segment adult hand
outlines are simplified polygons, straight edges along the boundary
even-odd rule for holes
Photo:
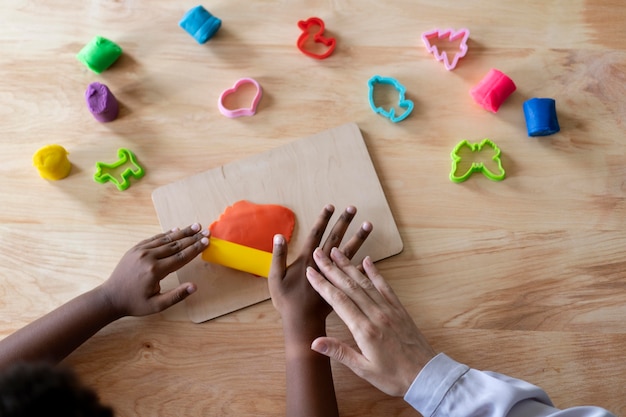
[[[287,318],[299,321],[305,318],[309,319],[313,317],[324,320],[332,310],[330,306],[313,289],[306,279],[305,274],[307,267],[315,267],[312,254],[319,245],[330,220],[334,212],[334,207],[328,204],[322,211],[310,232],[298,257],[288,268],[286,264],[288,251],[284,236],[276,235],[274,239],[273,256],[268,281],[273,304],[283,318]],[[322,251],[328,254],[333,247],[339,246],[348,228],[356,213],[356,207],[348,206],[339,218],[329,234],[323,246]],[[341,250],[349,260],[353,257],[371,232],[373,226],[368,222],[364,222],[356,233]]]
[[[137,244],[124,255],[108,280],[101,287],[112,306],[119,316],[141,316],[159,312],[181,301],[197,290],[194,283],[184,283],[169,291],[161,293],[160,281],[170,273],[179,269],[200,254],[209,244],[208,235],[208,228],[203,230],[199,224],[195,223],[182,230],[177,229],[154,236]]]
[[[351,264],[349,259],[336,249],[331,250],[330,257],[322,250],[316,249],[313,258],[320,272],[313,268],[307,268],[307,278],[314,289],[329,303],[351,332],[361,352],[359,352],[340,340],[330,337],[319,337],[313,341],[311,348],[316,351],[340,362],[349,368],[356,374],[387,394],[395,396],[403,396],[423,366],[435,356],[435,352],[418,328],[389,285],[380,274],[369,257],[364,258],[362,265],[364,274]]]

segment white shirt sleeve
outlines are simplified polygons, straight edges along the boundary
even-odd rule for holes
[[[427,364],[418,375],[403,398],[425,417],[571,417],[616,417],[606,410],[596,407],[578,407],[561,410],[555,408],[546,393],[538,387],[524,381],[496,373],[476,370],[455,361],[441,352]]]

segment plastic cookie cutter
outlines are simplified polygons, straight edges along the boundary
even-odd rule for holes
[[[262,95],[262,89],[259,83],[255,80],[251,78],[242,78],[237,81],[234,86],[222,92],[219,97],[218,104],[219,111],[225,116],[230,118],[234,118],[242,116],[253,116],[256,112],[257,107]],[[252,100],[250,107],[244,108],[238,108],[233,110],[226,108],[224,102],[227,96],[236,93],[243,84],[251,84],[256,87],[256,93]]]
[[[490,139],[484,139],[479,143],[471,143],[466,140],[461,141],[456,145],[451,154],[452,162],[452,168],[450,174],[450,180],[456,183],[466,181],[474,172],[481,172],[489,179],[493,181],[500,181],[504,179],[505,173],[500,157],[501,153],[500,149]],[[462,161],[461,153],[465,150],[465,153],[470,152],[473,158],[476,153],[482,152],[484,148],[488,148],[492,150],[493,154],[491,158],[494,162],[497,168],[497,172],[494,172],[482,162],[477,162],[473,159],[467,169],[458,176],[457,173]]]
[[[527,128],[528,136],[546,136],[551,135],[560,131],[560,127],[557,118],[555,100],[550,98],[532,98],[523,103],[523,109]]]
[[[369,90],[369,102],[370,106],[374,112],[383,116],[395,123],[403,120],[410,115],[414,107],[413,101],[406,99],[405,95],[406,93],[406,88],[395,79],[390,77],[383,77],[375,74],[368,82]],[[405,111],[397,116],[393,107],[387,110],[380,106],[376,106],[374,98],[374,91],[377,84],[384,84],[393,86],[398,93],[399,96],[398,101],[398,107],[405,109]]]
[[[468,29],[462,28],[457,31],[451,28],[443,30],[437,29],[422,33],[422,40],[425,45],[428,52],[433,54],[436,60],[444,63],[445,68],[449,71],[453,70],[456,66],[460,58],[464,57],[468,50],[467,41],[469,37],[470,33]],[[450,61],[446,51],[440,51],[437,45],[432,44],[432,40],[444,40],[446,39],[450,42],[454,42],[460,39],[459,51],[455,53],[452,61]]]
[[[143,177],[145,173],[144,169],[139,165],[134,154],[129,150],[121,147],[118,151],[118,161],[110,164],[100,162],[96,162],[96,171],[93,178],[97,182],[103,184],[109,181],[116,185],[119,191],[125,191],[130,185],[130,178],[133,177],[139,179]]]
[[[298,26],[303,32],[299,37],[297,41],[297,47],[301,52],[310,57],[317,59],[324,59],[330,56],[334,52],[336,45],[336,38],[327,38],[323,36],[325,29],[325,25],[322,19],[316,17],[312,17],[304,21],[299,21]],[[322,44],[329,48],[323,53],[315,53],[305,48],[305,46],[311,34],[313,28],[318,27],[318,31],[312,34],[314,42]]]

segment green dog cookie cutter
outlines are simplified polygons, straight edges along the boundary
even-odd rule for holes
[[[481,172],[489,179],[493,181],[500,181],[504,179],[505,173],[500,156],[501,152],[494,142],[486,138],[479,143],[471,143],[466,140],[461,141],[456,145],[451,154],[452,162],[452,168],[450,174],[450,180],[456,183],[459,183],[467,180],[474,172]],[[493,155],[491,159],[495,162],[498,168],[498,172],[494,173],[482,162],[478,162],[472,161],[471,166],[461,175],[457,175],[457,170],[462,158],[459,154],[464,147],[467,147],[472,153],[479,152],[484,148],[491,148],[493,151]]]
[[[130,178],[133,177],[139,179],[144,176],[145,172],[143,168],[138,163],[134,154],[129,150],[125,148],[120,148],[118,151],[118,161],[110,164],[100,162],[96,162],[96,171],[93,178],[97,182],[103,184],[109,181],[113,183],[121,191],[126,190],[130,185]],[[121,170],[121,168],[126,165],[125,169]]]

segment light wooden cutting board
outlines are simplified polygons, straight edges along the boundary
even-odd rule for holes
[[[400,253],[403,247],[399,233],[360,131],[356,124],[347,124],[223,166],[155,189],[151,196],[163,231],[195,222],[199,222],[206,227],[219,217],[226,207],[241,199],[260,204],[279,204],[290,208],[296,214],[296,225],[289,249],[289,261],[293,260],[299,251],[313,223],[325,204],[330,203],[337,207],[331,225],[346,206],[351,204],[357,206],[358,212],[346,236],[351,236],[363,221],[368,220],[374,224],[373,232],[356,256],[354,261],[359,261],[367,254],[375,261]],[[197,293],[185,300],[190,320],[199,323],[268,299],[269,295],[266,279],[205,262],[199,256],[176,273],[180,282],[195,282],[198,287]]]

